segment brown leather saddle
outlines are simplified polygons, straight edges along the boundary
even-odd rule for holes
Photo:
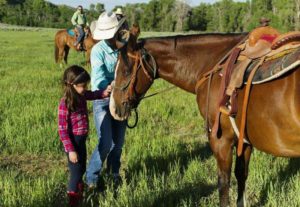
[[[222,80],[220,88],[220,93],[219,108],[212,131],[213,137],[218,135],[220,113],[230,116],[235,117],[238,110],[237,103],[238,89],[243,87],[245,81],[247,81],[242,110],[242,119],[239,132],[238,153],[240,155],[242,150],[246,117],[246,110],[251,86],[253,81],[258,83],[268,79],[273,76],[277,78],[284,73],[284,69],[300,58],[300,32],[290,32],[285,34],[281,34],[275,29],[267,25],[255,29],[250,33],[248,38],[244,42],[233,49],[231,54],[228,55],[221,64],[216,67],[222,74]],[[300,66],[300,60],[298,64]],[[203,82],[201,79],[199,82]],[[217,71],[212,71],[213,73]]]
[[[237,57],[235,65],[230,69],[232,75],[229,77],[228,86],[226,86],[226,95],[231,96],[234,91],[242,86],[245,81],[245,77],[248,77],[245,73],[249,74],[252,69],[256,66],[259,61],[258,59],[265,58],[265,62],[269,67],[264,67],[258,68],[258,72],[254,75],[253,80],[257,82],[261,80],[265,79],[273,75],[276,67],[273,62],[277,62],[278,65],[281,59],[278,61],[270,61],[274,59],[278,59],[295,50],[300,46],[300,32],[291,32],[284,34],[279,34],[279,32],[270,26],[256,28],[250,34],[248,40],[244,41],[246,42],[238,47],[241,49],[239,56]],[[235,114],[236,112],[230,112]]]

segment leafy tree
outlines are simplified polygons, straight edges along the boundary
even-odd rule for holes
[[[246,0],[246,2],[237,2],[233,0],[220,0],[212,4],[202,3],[195,7],[191,7],[187,4],[187,0],[151,0],[147,3],[131,4],[127,4],[122,7],[125,14],[130,25],[138,22],[142,30],[147,31],[182,31],[195,30],[209,32],[238,32],[249,31],[258,26],[260,17],[265,17],[271,19],[271,25],[282,32],[300,29],[300,0]],[[30,26],[68,28],[72,26],[70,20],[76,8],[63,5],[58,6],[44,0],[0,0],[0,21],[5,23]],[[89,21],[96,20],[105,9],[104,4],[98,3],[92,4],[85,10]]]
[[[6,0],[0,0],[0,22],[3,17],[5,13],[4,11],[6,3],[7,3]]]
[[[99,15],[100,14],[105,10],[105,8],[104,4],[100,3],[97,3],[96,6],[96,13],[97,11]]]
[[[210,8],[209,4],[203,3],[200,4],[200,5],[193,8],[192,8],[190,20],[190,28],[191,30],[206,31],[207,29],[207,25],[209,20],[208,19],[208,11]]]

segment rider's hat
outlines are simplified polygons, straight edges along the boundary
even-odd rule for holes
[[[107,13],[108,12],[103,12],[99,17],[97,21],[95,30],[93,34],[93,38],[97,40],[102,40],[109,39],[113,38],[115,34],[124,22],[126,18],[122,18],[119,22],[118,20],[115,13],[111,12]]]
[[[121,8],[117,8],[117,11],[116,9],[115,14],[122,15],[124,15],[122,9]]]

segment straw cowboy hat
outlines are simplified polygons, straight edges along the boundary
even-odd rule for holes
[[[96,24],[96,27],[93,33],[93,38],[96,40],[102,40],[109,39],[113,38],[115,34],[124,22],[126,18],[122,18],[119,22],[118,20],[115,13],[111,12],[107,13],[108,12],[103,12],[99,17]]]
[[[117,11],[116,9],[115,14],[124,15],[122,9],[121,8],[117,8]]]

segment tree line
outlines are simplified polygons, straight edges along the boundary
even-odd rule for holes
[[[67,28],[72,27],[71,18],[76,9],[69,6],[63,5],[56,5],[44,0],[0,0],[0,22],[9,24],[26,26],[37,27],[60,28]],[[89,9],[85,9],[88,19],[92,20],[97,19],[99,15],[104,9],[104,4],[99,3],[95,4],[91,4]]]
[[[248,0],[245,2],[238,2],[231,0],[220,0],[212,4],[204,3],[191,7],[186,0],[150,0],[149,3],[128,4],[121,6],[128,19],[129,24],[138,23],[143,31],[188,31],[190,30],[208,32],[240,32],[249,31],[257,26],[260,18],[265,17],[271,19],[271,25],[283,32],[300,29],[300,0]],[[65,28],[72,27],[70,20],[76,8],[63,5],[55,5],[49,2],[42,0],[0,0],[0,22],[19,25],[44,27]],[[93,4],[84,9],[90,21],[96,19],[105,8],[104,4],[99,3]]]

